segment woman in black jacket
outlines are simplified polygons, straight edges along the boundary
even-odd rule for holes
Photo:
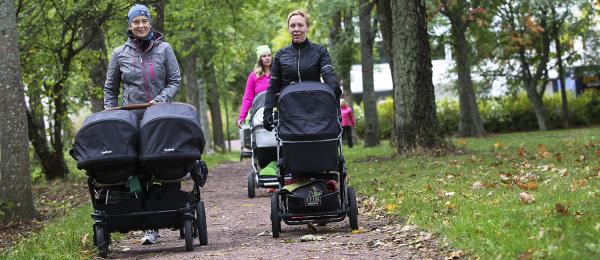
[[[295,10],[288,15],[288,31],[292,38],[292,43],[278,51],[275,56],[272,66],[271,78],[269,83],[269,87],[266,94],[264,116],[263,120],[265,129],[271,132],[273,125],[273,118],[272,114],[275,96],[284,88],[293,83],[305,81],[316,81],[320,82],[321,76],[325,83],[335,91],[337,97],[339,98],[342,92],[338,82],[332,65],[330,56],[326,48],[311,42],[307,39],[307,33],[310,28],[310,17],[304,12],[300,10]]]

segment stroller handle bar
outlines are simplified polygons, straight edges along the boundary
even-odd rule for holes
[[[141,109],[145,109],[153,105],[153,103],[142,103],[138,104],[129,104],[125,106],[115,107],[113,107],[106,110],[132,110]]]

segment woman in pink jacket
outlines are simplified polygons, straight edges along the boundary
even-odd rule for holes
[[[344,100],[341,100],[341,107],[340,105],[341,111],[342,120],[341,124],[343,129],[342,135],[343,135],[342,139],[348,141],[348,145],[351,149],[353,147],[352,132],[352,128],[356,125],[356,121],[353,115],[353,113],[351,109],[348,105]]]
[[[255,96],[259,93],[267,90],[271,76],[271,66],[272,62],[271,51],[267,45],[261,45],[256,48],[257,62],[253,71],[249,74],[245,90],[240,109],[239,116],[237,123],[238,127],[241,127],[246,118]]]

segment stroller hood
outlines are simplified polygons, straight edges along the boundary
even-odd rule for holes
[[[192,105],[181,103],[159,103],[150,107],[145,111],[144,116],[140,124],[140,161],[159,160],[182,159],[199,159],[205,146],[205,142],[203,134],[196,110]]]
[[[106,165],[106,162],[129,161],[134,161],[137,156],[138,130],[138,126],[136,117],[132,112],[124,110],[106,110],[91,115],[85,119],[81,128],[76,135],[71,154],[77,161],[78,168],[85,169],[89,167],[101,165]]]
[[[307,141],[329,139],[337,138],[341,132],[339,117],[339,102],[330,86],[320,82],[302,82],[290,85],[283,89],[280,95],[278,104],[279,114],[278,135],[282,141]]]

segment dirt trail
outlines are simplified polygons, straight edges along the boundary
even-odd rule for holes
[[[272,238],[270,231],[270,195],[263,189],[258,189],[256,198],[248,199],[246,191],[246,174],[250,168],[248,160],[240,163],[222,165],[210,170],[209,178],[202,195],[206,206],[209,244],[205,246],[200,246],[198,240],[194,240],[194,251],[186,252],[184,248],[184,241],[179,238],[179,231],[162,229],[159,243],[152,245],[139,245],[140,233],[129,233],[124,240],[110,246],[109,258],[149,259],[332,259],[442,259],[450,253],[438,247],[436,240],[430,234],[418,231],[412,226],[405,226],[397,222],[392,222],[376,214],[364,214],[364,209],[360,209],[359,224],[362,232],[352,234],[347,220],[337,223],[330,223],[326,226],[310,228],[306,225],[298,226],[289,226],[282,222],[282,232],[279,238]],[[299,242],[300,238],[306,235],[313,235],[321,241]]]

